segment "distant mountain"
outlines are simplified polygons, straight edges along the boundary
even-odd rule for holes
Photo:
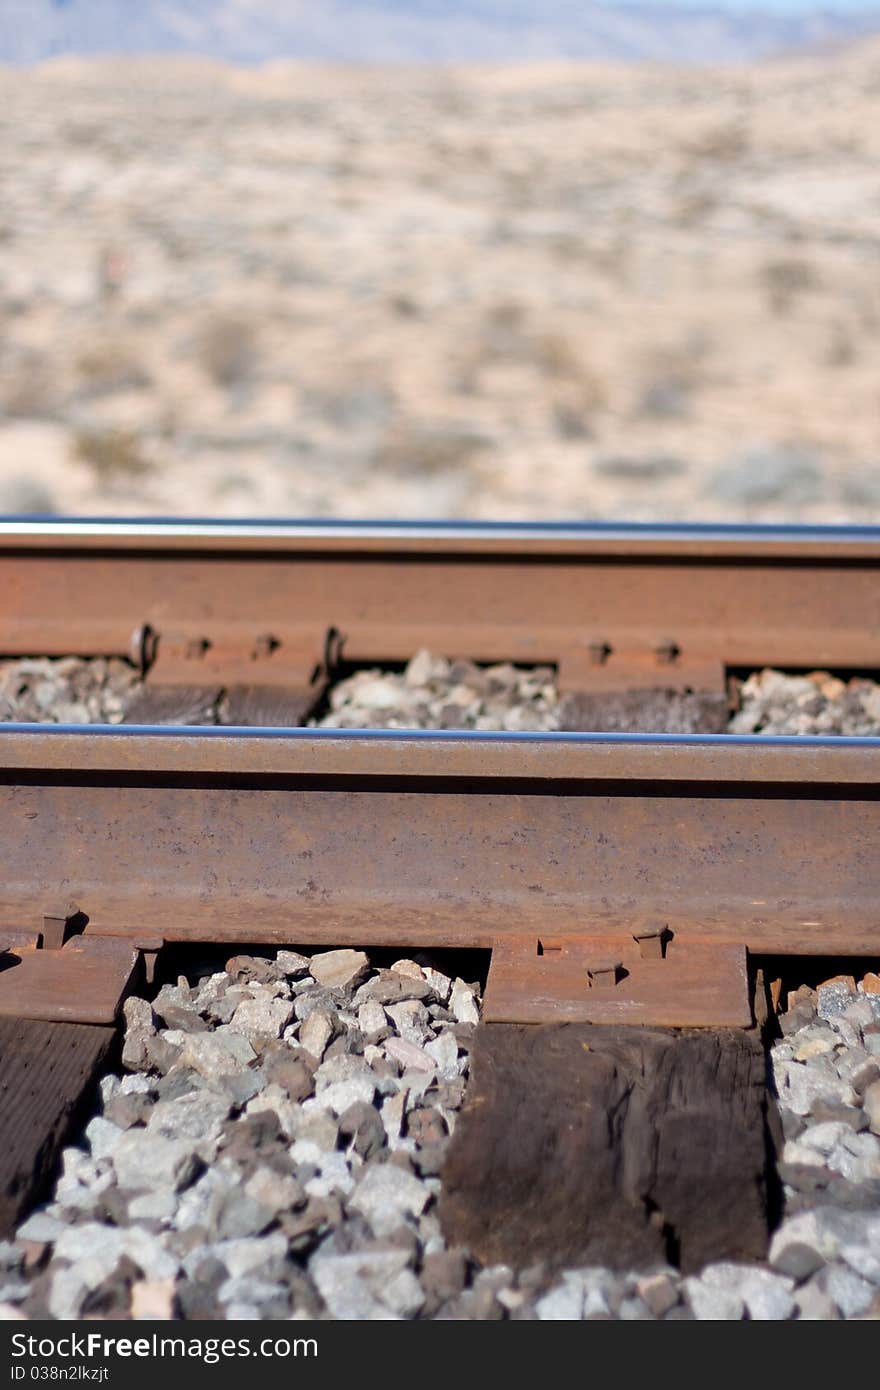
[[[588,0],[0,0],[0,61],[28,63],[63,54],[158,53],[200,54],[245,64],[286,57],[335,61],[440,61],[542,59],[562,58],[613,60],[731,61],[837,42],[880,31],[880,0],[874,14],[829,8],[784,14],[756,2],[754,11],[680,3],[592,3]]]

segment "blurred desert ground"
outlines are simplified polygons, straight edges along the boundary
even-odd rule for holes
[[[326,67],[288,63],[248,70],[193,60],[60,60],[35,69],[0,69],[0,511],[155,514],[880,521],[880,42],[867,41],[840,53],[713,70],[581,65],[433,68]]]

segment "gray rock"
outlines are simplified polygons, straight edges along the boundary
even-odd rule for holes
[[[853,1104],[858,1100],[852,1087],[838,1076],[836,1068],[830,1058],[822,1056],[812,1059],[809,1063],[787,1062],[783,1067],[784,1085],[777,1084],[780,1102],[798,1114],[807,1116],[817,1102],[837,1104]]]
[[[210,1081],[230,1073],[243,1070],[255,1059],[256,1053],[247,1039],[239,1032],[231,1031],[227,1026],[210,1033],[187,1035],[180,1054],[180,1066],[191,1068]]]
[[[349,1207],[363,1215],[376,1235],[380,1237],[393,1233],[407,1218],[418,1217],[423,1211],[431,1195],[424,1183],[395,1164],[385,1163],[365,1170],[349,1201]]]
[[[229,1099],[216,1093],[202,1090],[190,1092],[172,1100],[160,1100],[153,1107],[147,1125],[147,1133],[171,1140],[192,1140],[202,1150],[214,1145],[219,1137],[223,1123],[230,1115],[231,1105]]]
[[[276,963],[279,969],[289,978],[299,978],[309,971],[310,961],[308,957],[289,950],[278,950],[276,957]]]
[[[369,966],[367,956],[362,952],[349,949],[345,949],[315,954],[309,962],[309,970],[313,979],[323,987],[341,990],[354,985],[367,973]]]
[[[262,1271],[264,1277],[274,1277],[275,1267],[284,1268],[287,1254],[287,1239],[281,1232],[274,1232],[256,1239],[235,1239],[219,1242],[211,1248],[211,1253],[223,1262],[231,1277],[243,1277],[252,1274],[259,1278]]]
[[[228,1026],[233,1030],[242,1033],[256,1048],[280,1036],[283,1029],[290,1021],[293,1016],[294,1008],[291,1001],[264,993],[253,998],[245,1000],[238,1005]]]
[[[854,1002],[856,997],[854,989],[848,980],[842,979],[828,982],[818,987],[818,1013],[821,1019],[835,1019],[844,1014],[850,1004]]]
[[[221,1197],[214,1210],[214,1221],[217,1234],[221,1239],[238,1239],[261,1235],[275,1220],[277,1208],[265,1205],[247,1194],[234,1187],[227,1190]]]
[[[399,1320],[402,1315],[386,1302],[384,1295],[395,1279],[408,1272],[409,1256],[405,1250],[392,1249],[341,1254],[319,1253],[309,1261],[309,1272],[331,1315],[342,1320]]]
[[[427,979],[405,975],[391,970],[379,970],[357,990],[353,1000],[354,1006],[358,1008],[369,1000],[373,1000],[385,1006],[411,999],[422,1000],[431,998],[433,994],[432,986]]]
[[[51,1317],[61,1320],[73,1320],[78,1318],[84,1302],[89,1292],[89,1286],[83,1277],[78,1266],[62,1266],[54,1267],[47,1303]]]
[[[133,1191],[161,1188],[179,1190],[188,1185],[196,1175],[200,1166],[192,1141],[167,1139],[141,1131],[127,1131],[122,1133],[113,1153],[113,1162],[120,1188]]]

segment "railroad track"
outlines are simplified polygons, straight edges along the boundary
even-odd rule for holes
[[[121,726],[0,726],[0,803],[5,865],[0,883],[0,990],[6,1119],[17,1136],[2,1174],[1,1211],[9,1228],[44,1180],[80,1095],[107,1057],[121,1001],[171,943],[490,949],[484,1002],[479,1115],[460,1127],[449,1222],[470,1236],[491,1204],[467,1175],[510,1119],[512,1058],[528,1033],[535,1089],[578,1062],[565,1048],[619,1054],[624,1036],[642,1073],[680,1067],[692,1112],[707,1109],[708,1074],[737,1076],[745,1094],[737,1134],[766,1123],[766,1099],[754,1090],[764,996],[755,982],[782,976],[778,958],[880,956],[880,739],[725,737],[728,676],[764,666],[866,673],[880,669],[880,531],[669,527],[259,525],[7,521],[0,526],[0,656],[124,657],[138,669],[141,689]],[[474,661],[554,666],[563,700],[565,733],[520,735],[341,731],[301,727],[338,677],[360,666],[401,665],[420,647]],[[691,733],[589,733],[609,699],[639,724],[640,709]],[[681,1181],[704,1172],[731,1113],[723,1097]],[[611,1105],[607,1071],[594,1079],[593,1103]],[[507,1202],[522,1205],[523,1171],[508,1183]],[[222,708],[225,725],[183,727]],[[670,1029],[688,1057],[669,1062]]]

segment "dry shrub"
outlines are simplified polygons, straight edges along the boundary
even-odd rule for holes
[[[702,161],[725,163],[740,159],[749,153],[750,145],[749,132],[739,120],[731,120],[711,127],[701,132],[694,138],[683,145],[684,152]]]
[[[250,376],[256,364],[257,356],[257,335],[251,322],[240,314],[218,314],[203,326],[198,345],[198,355],[201,365],[217,386],[230,387],[239,384]]]
[[[41,353],[34,352],[22,355],[5,369],[0,376],[0,411],[11,418],[34,419],[48,419],[57,417],[61,401],[60,383],[48,357]]]
[[[117,478],[133,478],[146,474],[153,467],[142,451],[142,444],[135,431],[121,428],[84,428],[77,431],[74,437],[74,449],[76,456],[89,464],[94,470],[99,479],[107,481]]]
[[[476,455],[487,448],[492,442],[485,435],[472,428],[450,424],[424,424],[408,421],[400,421],[387,433],[372,458],[375,469],[400,476],[429,476],[468,466]]]
[[[768,297],[771,310],[777,314],[787,313],[799,295],[817,289],[820,282],[818,272],[810,262],[798,257],[783,257],[765,263],[759,270],[759,280]]]
[[[121,391],[141,389],[150,386],[150,378],[143,366],[132,344],[121,340],[103,339],[84,349],[76,359],[76,369],[86,394],[90,396],[110,395]]]

